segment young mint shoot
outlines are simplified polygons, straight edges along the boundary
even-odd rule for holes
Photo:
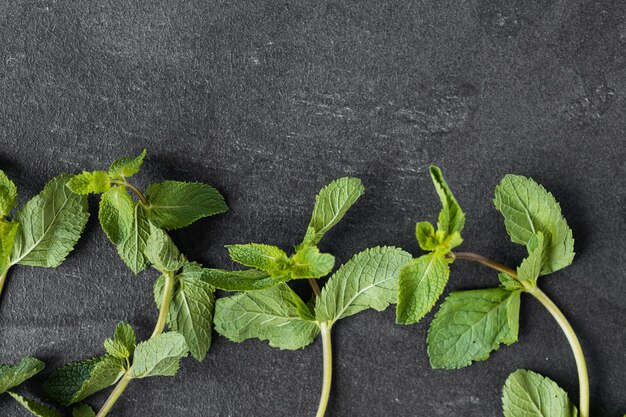
[[[15,265],[20,265],[53,268],[59,266],[73,249],[84,229],[89,216],[86,197],[73,194],[64,186],[70,177],[66,174],[62,174],[52,179],[45,185],[44,190],[29,201],[10,220],[6,218],[17,207],[17,186],[0,170],[0,293],[1,295],[10,268]]]
[[[165,231],[184,227],[199,219],[224,212],[228,209],[221,194],[214,188],[206,184],[175,181],[167,181],[149,185],[145,194],[127,179],[139,172],[146,153],[145,149],[139,156],[116,160],[107,171],[84,172],[66,181],[69,188],[78,195],[100,194],[99,219],[103,230],[115,246],[120,257],[135,275],[151,265],[161,274],[154,284],[154,295],[159,314],[151,338],[138,344],[131,326],[123,322],[117,326],[114,337],[104,342],[105,354],[83,362],[72,363],[54,372],[45,384],[45,388],[50,395],[63,405],[77,404],[97,392],[115,385],[109,397],[97,413],[97,417],[106,416],[132,380],[155,376],[174,376],[178,371],[180,360],[190,353],[196,360],[203,361],[211,344],[212,321],[215,301],[214,288],[207,282],[205,270],[199,264],[188,261]],[[82,404],[74,410],[74,417],[92,416],[96,415],[89,406]]]
[[[348,210],[365,191],[359,179],[351,178],[341,178],[324,187],[317,196],[312,217],[302,243],[295,247],[295,253],[289,256],[278,247],[261,244],[233,245],[228,247],[232,260],[254,269],[239,271],[213,270],[210,274],[209,282],[218,288],[240,292],[234,295],[219,299],[216,304],[215,327],[217,332],[236,343],[253,338],[268,341],[270,346],[290,350],[300,349],[312,343],[321,332],[323,351],[323,385],[316,417],[324,417],[329,400],[332,376],[332,355],[331,330],[336,321],[370,308],[381,311],[397,301],[397,275],[402,267],[410,258],[409,254],[399,249],[390,247],[378,247],[366,250],[356,255],[334,273],[321,290],[316,280],[330,273],[334,265],[334,257],[328,254],[321,254],[317,247],[325,233],[338,223]],[[315,300],[307,304],[287,284],[290,280],[308,278]]]
[[[428,352],[431,364],[435,368],[455,369],[467,366],[473,362],[487,359],[492,351],[498,349],[501,343],[512,344],[518,340],[520,299],[523,292],[533,295],[551,314],[564,332],[576,359],[580,389],[579,417],[589,417],[589,388],[586,364],[580,344],[571,326],[561,311],[537,285],[538,277],[555,272],[571,264],[574,256],[572,232],[563,216],[559,205],[551,194],[531,179],[515,175],[507,175],[496,188],[494,204],[504,217],[506,228],[513,242],[525,245],[529,255],[516,270],[473,253],[451,251],[462,242],[460,233],[464,224],[464,215],[437,167],[431,166],[430,172],[443,205],[436,232],[431,224],[423,222],[417,224],[417,237],[420,247],[430,252],[408,263],[400,273],[397,322],[406,324],[416,322],[429,312],[442,293],[449,276],[449,264],[457,260],[469,260],[481,263],[499,272],[500,287],[466,291],[454,291],[445,300],[430,327],[428,337]],[[545,416],[561,415],[572,417],[576,416],[566,397],[553,382],[526,371],[519,371],[510,377],[505,387],[504,406],[506,417],[544,416],[544,414],[516,412],[525,408],[520,399],[515,407],[511,398],[529,397],[532,403],[535,394],[542,398],[555,398],[551,410],[560,409],[559,414],[550,411]]]

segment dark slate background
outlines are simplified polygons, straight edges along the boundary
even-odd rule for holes
[[[441,165],[468,217],[463,248],[515,265],[524,251],[510,243],[500,217],[491,204],[494,186],[509,171],[534,177],[556,195],[573,230],[578,254],[573,266],[541,281],[542,288],[561,306],[577,330],[589,360],[594,416],[617,417],[626,413],[625,252],[626,6],[623,1],[582,0],[366,1],[99,1],[5,0],[0,3],[0,165],[19,185],[21,203],[35,194],[55,174],[107,167],[112,159],[149,149],[139,185],[166,179],[206,181],[224,192],[232,211],[175,233],[175,240],[189,257],[210,266],[230,267],[223,244],[258,240],[288,248],[303,236],[316,191],[333,178],[348,175],[362,177],[368,193],[321,245],[344,262],[361,249],[380,244],[397,245],[419,255],[413,232],[416,220],[434,220],[439,208],[426,168],[431,162]],[[427,361],[425,335],[432,315],[416,326],[396,327],[393,308],[383,313],[368,312],[342,321],[334,330],[335,378],[329,416],[499,416],[501,386],[509,373],[522,366],[555,378],[577,400],[577,377],[570,349],[555,323],[536,301],[524,296],[520,342],[495,353],[490,360],[459,371],[431,370]],[[26,389],[45,399],[37,386],[56,366],[98,354],[119,320],[127,320],[146,338],[157,320],[151,294],[154,272],[130,275],[92,217],[81,242],[59,269],[14,268],[0,304],[0,362],[12,362],[28,354],[45,359],[49,368]],[[255,340],[236,345],[218,337],[203,364],[187,359],[176,379],[155,378],[132,383],[113,411],[113,416],[313,416],[321,383],[321,342],[296,352],[274,350]],[[454,266],[449,290],[494,286],[496,275],[480,266],[460,262]],[[5,395],[0,401],[0,416],[25,416]],[[106,396],[98,395],[89,402],[99,407]]]

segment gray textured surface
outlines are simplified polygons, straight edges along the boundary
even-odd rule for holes
[[[168,178],[211,182],[226,194],[232,211],[174,234],[177,242],[190,258],[212,266],[230,267],[223,244],[260,240],[288,248],[303,235],[316,190],[331,179],[349,174],[363,178],[368,194],[322,245],[343,262],[360,249],[379,244],[394,244],[418,254],[412,230],[417,219],[434,219],[438,208],[426,168],[430,162],[440,164],[468,215],[464,248],[514,264],[524,253],[509,242],[500,218],[490,203],[495,184],[507,171],[530,175],[555,193],[574,232],[578,255],[573,266],[543,281],[542,285],[573,321],[589,358],[594,416],[617,417],[626,413],[625,248],[626,13],[624,1],[320,1],[302,2],[250,1],[45,1],[5,0],[0,3],[0,165],[19,185],[22,202],[39,191],[47,179],[59,172],[104,167],[114,158],[149,148],[140,184]],[[520,343],[497,351],[490,360],[456,372],[430,370],[425,351],[425,332],[432,316],[417,326],[394,326],[394,312],[364,313],[341,322],[335,330],[336,375],[329,416],[499,416],[500,389],[508,373],[521,366],[550,375],[577,398],[576,370],[566,340],[536,301],[524,297]],[[33,354],[43,358],[51,368],[96,354],[118,320],[128,320],[145,338],[156,320],[151,291],[154,273],[131,276],[92,218],[75,252],[59,270],[17,268],[12,273],[0,306],[0,363]],[[236,345],[218,338],[205,363],[187,360],[176,379],[157,378],[133,383],[116,407],[112,416],[313,416],[321,383],[321,346],[319,342],[303,351],[281,352],[254,341]],[[494,285],[497,277],[482,267],[460,263],[453,268],[450,290]],[[5,398],[0,398],[0,416],[25,415]]]

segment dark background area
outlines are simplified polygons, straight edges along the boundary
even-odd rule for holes
[[[625,253],[626,5],[623,1],[501,1],[208,1],[45,1],[5,0],[0,3],[0,166],[18,185],[22,203],[41,190],[46,181],[57,173],[106,168],[113,159],[148,149],[148,157],[136,181],[142,186],[165,179],[205,181],[223,191],[232,210],[173,234],[187,256],[208,266],[231,267],[224,244],[257,241],[289,248],[303,236],[317,190],[332,179],[348,175],[361,177],[367,193],[321,246],[344,262],[361,249],[384,244],[400,246],[419,255],[413,224],[419,220],[435,220],[440,207],[426,169],[431,162],[440,165],[468,217],[463,248],[516,266],[525,250],[512,244],[491,202],[495,185],[508,172],[531,176],[554,193],[575,235],[577,254],[573,266],[541,280],[541,285],[571,319],[589,359],[593,416],[620,417],[626,412]],[[432,314],[415,326],[395,326],[393,307],[383,313],[367,312],[345,320],[334,328],[335,374],[329,416],[499,416],[501,388],[507,376],[518,367],[532,369],[553,378],[578,401],[575,365],[568,344],[553,320],[534,299],[523,296],[520,342],[495,352],[490,360],[459,371],[431,370],[428,364],[425,339]],[[38,387],[50,371],[67,362],[97,356],[119,320],[128,320],[143,338],[148,337],[158,315],[152,299],[153,270],[134,277],[119,259],[92,216],[82,240],[66,262],[56,270],[14,267],[0,304],[0,363],[11,363],[28,354],[43,358],[49,367],[25,388],[45,399]],[[298,352],[275,350],[256,340],[236,345],[218,336],[205,362],[185,359],[178,377],[134,381],[114,409],[111,416],[313,416],[323,376],[321,340]],[[497,285],[496,275],[482,266],[457,262],[447,291]],[[0,416],[27,415],[5,395],[0,400]],[[106,395],[97,395],[88,402],[99,407]]]

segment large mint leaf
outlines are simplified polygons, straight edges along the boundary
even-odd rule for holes
[[[415,323],[422,319],[433,307],[436,302],[442,294],[449,278],[449,269],[448,262],[442,254],[435,252],[422,256],[409,262],[400,272],[398,280],[399,291],[398,294],[398,303],[396,311],[396,322],[400,324],[410,324]]]
[[[179,251],[167,233],[161,229],[151,225],[150,227],[151,231],[147,243],[145,254],[151,264],[152,263],[156,269],[162,272],[174,272],[179,270],[187,262],[184,256]]]
[[[301,299],[285,284],[283,283],[268,289],[237,294],[232,296],[218,299],[216,304],[215,321],[215,327],[217,332],[235,342],[241,342],[247,339],[255,338],[269,341],[270,346],[285,349],[293,350],[305,347],[314,341],[319,332],[319,328],[315,322],[302,319],[301,311],[308,309]]]
[[[364,192],[364,187],[359,179],[346,177],[338,179],[323,187],[317,196],[312,216],[303,245],[317,245],[324,235],[328,231],[342,219],[345,214]]]
[[[529,178],[516,175],[506,175],[496,188],[494,202],[495,206],[504,216],[506,228],[513,242],[525,245],[539,232],[543,233],[546,240],[542,263],[541,276],[554,272],[567,266],[574,260],[574,241],[571,230],[561,212],[560,206],[553,196],[542,186]]]
[[[503,389],[502,405],[503,404],[504,417],[577,417],[578,413],[575,406],[571,403],[566,392],[562,389],[553,381],[534,372],[525,370],[518,370],[511,374],[508,378]]]
[[[315,309],[315,316],[318,321],[324,321],[332,323],[342,318],[352,315],[369,308],[381,311],[397,301],[398,282],[397,278],[401,268],[411,259],[411,255],[395,247],[376,247],[359,253],[338,269],[330,278],[317,299]]]
[[[18,213],[14,219],[21,225],[15,238],[14,248],[11,257],[11,263],[31,266],[54,267],[60,265],[76,244],[86,224],[88,217],[87,197],[72,193],[65,185],[71,176],[62,174],[49,181],[43,191],[28,202]]]
[[[184,227],[199,219],[225,212],[228,208],[221,194],[213,187],[202,183],[173,181],[166,181],[159,183],[151,184],[146,191],[146,197],[150,204],[147,211],[148,218],[163,229],[176,229]]]
[[[178,371],[181,359],[187,356],[189,350],[184,337],[180,334],[176,332],[167,332],[151,338],[137,345],[134,356],[133,363],[130,372],[131,378],[143,378],[157,376],[174,376]]]
[[[509,291],[502,288],[487,289],[453,292],[448,296],[433,320],[428,335],[428,352],[432,368],[458,369],[469,365],[474,361],[486,360],[489,356],[490,352],[499,348],[500,344],[504,343],[509,345],[517,341],[519,328],[520,291]]]

